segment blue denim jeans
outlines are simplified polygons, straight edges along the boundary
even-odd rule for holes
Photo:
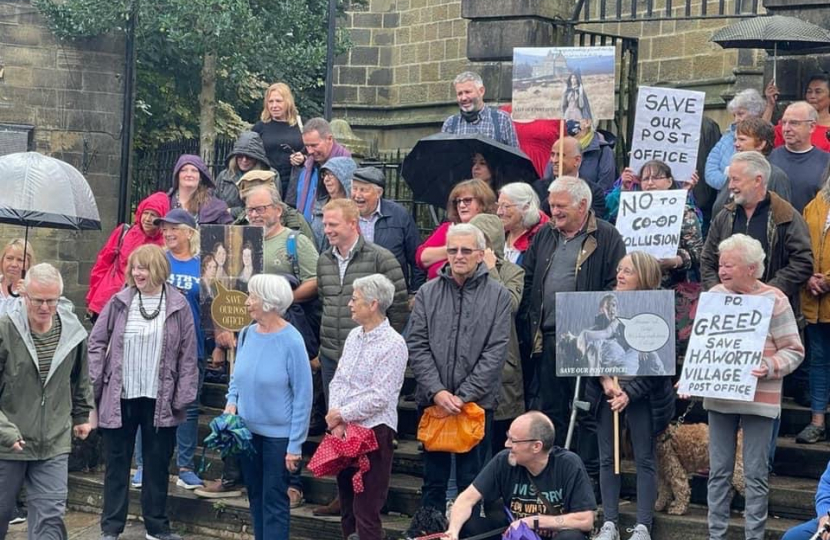
[[[810,521],[805,522],[786,531],[780,540],[808,540],[815,534],[818,529],[818,517]]]
[[[824,414],[830,399],[830,324],[826,323],[808,324],[806,330],[806,337],[809,344],[808,348],[810,359],[810,373],[809,382],[811,402],[811,409],[814,414]]]
[[[244,456],[240,459],[245,484],[247,488],[251,515],[254,526],[255,540],[285,540],[289,538],[290,505],[287,490],[289,483],[289,472],[285,465],[288,442],[288,438],[272,438],[253,434],[253,444],[255,451],[252,455]]]

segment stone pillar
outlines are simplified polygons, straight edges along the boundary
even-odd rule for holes
[[[480,72],[485,84],[487,101],[510,102],[512,94],[512,60],[514,47],[571,46],[567,37],[566,26],[561,22],[570,20],[574,3],[567,0],[461,0],[461,16],[469,21],[467,32],[467,56],[472,63],[471,68]]]

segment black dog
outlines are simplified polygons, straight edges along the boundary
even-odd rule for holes
[[[411,521],[409,527],[403,536],[403,539],[410,540],[436,533],[440,533],[446,531],[448,527],[448,521],[444,513],[432,507],[424,507],[418,509]]]

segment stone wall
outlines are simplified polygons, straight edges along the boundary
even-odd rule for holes
[[[61,42],[55,39],[34,7],[26,0],[0,0],[0,124],[15,124],[33,126],[34,150],[66,161],[83,172],[96,196],[104,232],[76,232],[41,229],[29,231],[38,260],[59,265],[65,281],[66,293],[83,312],[90,267],[117,218],[117,192],[120,164],[124,53],[123,38],[108,37],[76,43]],[[24,228],[3,225],[0,229],[0,243],[24,235]]]
[[[421,136],[436,130],[442,120],[456,109],[450,85],[453,76],[468,67],[479,70],[485,80],[488,101],[504,102],[510,99],[511,50],[515,46],[542,46],[565,42],[562,27],[552,23],[554,17],[570,18],[574,2],[558,0],[370,0],[364,11],[350,11],[341,23],[349,29],[354,46],[352,50],[338,59],[335,78],[335,115],[348,120],[356,132],[377,149],[407,148]],[[708,41],[714,31],[737,19],[702,20],[591,24],[579,25],[581,29],[639,38],[639,84],[673,86],[707,92],[708,114],[725,126],[730,121],[724,107],[735,91],[751,86],[761,89],[765,52],[725,50]],[[676,0],[672,3],[674,15],[681,15],[686,3]],[[665,12],[665,0],[653,0],[653,10]],[[708,13],[717,12],[720,0],[708,0]],[[699,14],[701,0],[693,0],[692,14]],[[734,12],[734,0],[726,0],[725,5],[727,13]],[[592,14],[598,13],[597,0],[589,0]],[[622,3],[630,14],[629,0]]]

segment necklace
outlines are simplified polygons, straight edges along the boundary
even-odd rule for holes
[[[141,316],[146,320],[152,320],[158,317],[161,311],[162,306],[162,302],[164,302],[164,288],[162,288],[158,306],[152,313],[148,314],[144,307],[143,302],[141,291],[138,291],[139,301],[139,308]]]

